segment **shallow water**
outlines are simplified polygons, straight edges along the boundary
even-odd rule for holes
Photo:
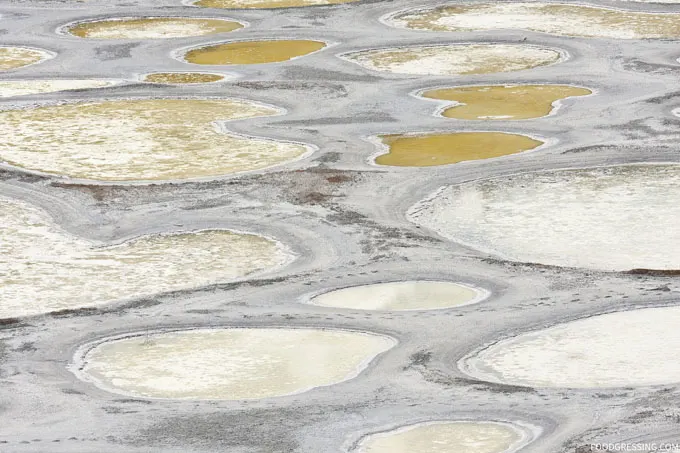
[[[646,13],[579,5],[540,3],[481,3],[483,4],[446,6],[396,14],[387,22],[395,26],[423,30],[460,32],[461,31],[519,29],[565,36],[573,36],[621,39],[680,38],[680,15],[676,14]]]
[[[378,71],[405,74],[436,75],[468,75],[518,71],[551,64],[561,60],[560,52],[552,49],[518,44],[457,44],[453,45],[392,48],[363,51],[347,54],[343,57],[368,69]]]
[[[494,132],[460,132],[458,133],[415,135],[386,135],[380,137],[383,143],[389,147],[389,153],[378,156],[375,160],[376,164],[391,166],[406,166],[425,167],[451,164],[465,161],[485,159],[514,154],[533,149],[544,143],[523,135]]]
[[[224,79],[224,76],[219,74],[183,72],[185,73],[153,73],[145,75],[143,79],[143,82],[169,84],[195,84],[216,82]]]
[[[86,354],[83,375],[110,391],[143,397],[164,398],[241,400],[274,397],[306,391],[315,387],[331,385],[353,378],[377,355],[393,347],[396,342],[390,337],[338,330],[265,328],[236,328],[232,329],[206,329],[155,334],[102,343]]]
[[[523,441],[523,433],[509,424],[488,422],[437,422],[407,426],[396,430],[370,436],[360,444],[357,453],[500,453],[508,452]]]
[[[20,80],[0,81],[0,97],[8,97],[46,93],[73,90],[102,88],[116,85],[122,83],[122,81],[113,80],[89,79],[44,79],[42,80]]]
[[[210,35],[230,32],[244,27],[238,22],[227,20],[172,17],[173,18],[151,18],[117,19],[78,23],[66,29],[71,34],[83,38],[106,39],[160,39]]]
[[[199,0],[192,4],[200,7],[215,8],[236,9],[240,8],[255,9],[286,8],[341,4],[354,2],[359,0]]]
[[[584,88],[561,85],[494,85],[490,86],[467,86],[430,90],[422,93],[422,97],[439,100],[454,101],[457,105],[445,109],[442,113],[443,117],[470,120],[512,120],[536,118],[548,115],[553,109],[553,102],[570,97],[590,95],[592,91]]]
[[[34,315],[59,310],[98,305],[129,298],[143,298],[157,293],[207,285],[226,281],[286,263],[290,258],[273,240],[256,235],[219,230],[180,234],[143,236],[116,246],[110,246],[73,236],[62,229],[42,210],[23,202],[0,197],[0,318]]]
[[[33,49],[21,47],[4,46],[0,46],[0,71],[16,69],[40,62],[51,57],[48,52],[37,49]]]
[[[215,124],[219,121],[269,116],[280,112],[275,108],[243,101],[228,100],[166,99],[149,99],[77,103],[13,110],[0,111],[0,120],[6,127],[6,133],[0,136],[0,160],[25,169],[86,179],[117,181],[134,180],[160,180],[208,177],[264,168],[300,157],[309,150],[306,145],[233,135],[221,131]]]
[[[350,287],[328,292],[315,297],[311,300],[312,304],[322,306],[366,310],[388,310],[392,311],[411,310],[420,310],[449,308],[479,301],[486,296],[485,292],[472,287],[456,283],[432,281],[403,281]]]
[[[628,311],[595,316],[520,335],[497,343],[475,356],[464,359],[461,363],[465,371],[480,379],[517,385],[543,387],[597,388],[608,387],[626,387],[667,384],[680,382],[680,311],[680,307],[664,307]]]
[[[680,165],[640,165],[588,169],[536,172],[445,187],[433,197],[412,207],[409,216],[415,223],[432,229],[449,238],[513,261],[619,271],[637,268],[660,269],[680,269],[680,229],[676,226],[680,215]]]
[[[264,41],[246,41],[206,46],[188,51],[184,56],[185,61],[189,63],[205,65],[263,64],[287,61],[320,50],[326,46],[324,42],[305,40],[268,40]]]

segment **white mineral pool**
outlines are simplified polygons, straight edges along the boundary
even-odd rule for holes
[[[276,328],[222,328],[179,331],[129,337],[103,342],[88,350],[75,367],[78,375],[111,392],[148,398],[241,400],[274,397],[300,393],[317,387],[335,384],[358,376],[376,356],[393,347],[397,342],[390,337],[358,332],[336,330]]]
[[[0,46],[0,71],[4,71],[22,68],[23,67],[38,63],[53,57],[53,54],[44,50],[32,48],[7,46]]]
[[[461,453],[465,452],[476,453],[509,453],[514,452],[528,443],[528,436],[522,428],[509,423],[491,422],[453,421],[438,421],[406,426],[398,429],[372,435],[363,440],[354,452],[359,453]]]
[[[222,230],[211,230],[173,234],[141,236],[118,245],[110,246],[73,236],[61,228],[43,211],[27,203],[0,197],[0,307],[0,319],[38,314],[67,309],[94,306],[125,299],[147,297],[161,292],[193,288],[227,281],[263,270],[274,268],[290,262],[292,256],[280,244],[261,236]]]
[[[88,79],[37,79],[33,80],[0,80],[0,97],[9,97],[48,93],[72,90],[78,90],[102,88],[113,86],[122,83],[122,81],[116,80]]]
[[[567,36],[619,39],[659,39],[680,37],[680,15],[667,13],[650,13],[572,4],[550,3],[503,2],[495,3],[460,4],[415,10],[398,13],[387,19],[388,23],[396,27],[423,30],[460,32],[465,31],[518,29]]]
[[[641,268],[671,270],[680,269],[680,229],[677,225],[680,214],[680,165],[637,165],[549,171],[520,174],[444,187],[431,196],[412,207],[408,215],[413,222],[434,230],[448,238],[508,260],[614,271],[622,271]]]
[[[82,38],[105,39],[162,39],[201,36],[232,32],[243,27],[243,24],[231,20],[173,17],[154,17],[150,18],[118,18],[96,21],[81,22],[65,27],[65,31],[71,34]]]
[[[479,379],[515,385],[538,387],[593,388],[646,386],[680,383],[680,307],[661,307],[635,310],[606,314],[557,325],[553,327],[524,334],[498,342],[476,354],[463,359],[459,364],[463,371]]]
[[[459,283],[422,280],[424,281],[406,281],[383,283],[350,287],[323,293],[311,299],[312,304],[321,306],[365,310],[384,310],[395,311],[441,309],[466,305],[481,301],[490,295],[487,291]]]
[[[358,64],[365,68],[377,71],[401,74],[430,75],[462,75],[485,74],[517,71],[557,63],[562,57],[561,53],[553,49],[535,46],[518,44],[455,44],[449,45],[402,47],[361,51],[342,55],[345,59]]]
[[[145,99],[85,102],[0,111],[0,122],[5,125],[5,133],[0,136],[0,160],[28,170],[85,179],[112,181],[158,180],[203,178],[265,168],[301,157],[312,149],[306,145],[231,134],[224,130],[224,121],[278,115],[280,109],[247,101],[224,99]]]

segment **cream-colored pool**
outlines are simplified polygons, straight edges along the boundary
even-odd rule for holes
[[[488,296],[488,292],[483,290],[459,283],[436,281],[415,280],[417,281],[404,281],[355,286],[336,290],[321,294],[312,298],[310,302],[315,305],[331,307],[366,310],[386,310],[395,311],[440,309],[466,305],[480,301]]]
[[[110,181],[158,180],[203,178],[265,168],[301,157],[311,149],[306,145],[231,134],[223,129],[223,121],[276,115],[280,113],[279,109],[246,101],[222,99],[147,99],[139,100],[96,101],[0,111],[0,121],[6,126],[6,133],[0,136],[0,159],[12,165],[34,171],[86,179]]]
[[[39,63],[47,59],[52,58],[52,54],[44,50],[32,48],[7,46],[0,46],[0,71],[4,71],[17,69],[34,64]]]
[[[460,365],[464,371],[480,379],[517,385],[537,387],[597,388],[610,387],[628,387],[680,383],[680,331],[677,327],[680,322],[680,307],[664,307],[634,310],[601,315],[562,324],[503,340],[462,361]]]
[[[501,2],[495,3],[460,4],[397,13],[386,21],[393,26],[422,30],[459,32],[463,31],[519,29],[558,35],[616,39],[651,39],[676,38],[680,37],[680,15],[667,13],[649,13],[574,4],[556,3]]]
[[[67,309],[94,306],[125,299],[148,297],[158,293],[203,286],[227,281],[288,263],[292,257],[282,246],[270,239],[258,235],[219,230],[142,236],[117,245],[108,245],[74,236],[64,230],[45,212],[25,202],[0,197],[0,318],[6,318],[33,315]]]
[[[632,165],[624,166],[535,172],[444,187],[435,194],[411,208],[409,218],[419,225],[430,228],[451,239],[513,261],[614,271],[621,271],[639,268],[680,270],[680,229],[676,226],[680,215],[680,165]]]
[[[77,23],[64,29],[69,33],[82,38],[105,39],[157,39],[176,38],[211,35],[230,32],[242,28],[243,24],[231,20],[171,17],[154,17],[152,18],[121,18]]]
[[[370,70],[403,74],[426,75],[465,75],[499,73],[523,70],[552,64],[561,60],[562,56],[557,50],[542,47],[519,44],[454,44],[448,45],[403,47],[361,51],[343,55],[344,58]]]
[[[34,80],[0,80],[0,97],[10,97],[57,92],[62,91],[104,88],[120,84],[124,82],[120,80],[88,79],[36,79]]]
[[[518,428],[508,423],[460,421],[441,421],[407,426],[391,431],[372,435],[363,440],[355,451],[357,453],[494,453],[510,453],[515,451],[526,442],[526,435]]]
[[[150,398],[242,400],[275,397],[304,392],[316,387],[332,385],[355,377],[378,355],[394,346],[397,342],[389,337],[364,333],[337,330],[269,328],[222,328],[156,333],[103,342],[87,352],[77,374],[112,392]]]

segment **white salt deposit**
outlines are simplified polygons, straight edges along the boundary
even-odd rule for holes
[[[586,388],[622,387],[674,384],[680,381],[680,307],[664,307],[628,311],[595,316],[520,335],[497,343],[473,356],[463,359],[460,364],[463,371],[479,379],[521,386]]]
[[[453,75],[476,74],[517,71],[555,63],[561,59],[560,53],[556,50],[534,46],[514,44],[461,44],[455,45],[411,47],[371,50],[358,52],[344,55],[343,57],[366,68],[377,71],[407,74],[438,75]]]
[[[304,392],[316,387],[332,385],[355,377],[379,354],[393,347],[397,341],[387,336],[336,330],[268,328],[230,328],[224,329],[204,329],[150,334],[104,342],[87,351],[81,363],[74,365],[77,375],[111,392],[150,398],[242,400],[274,397]]]
[[[411,208],[409,216],[413,222],[432,229],[451,239],[510,260],[545,264],[620,271],[638,268],[663,269],[680,269],[680,229],[677,225],[680,214],[680,165],[638,165],[530,173],[445,187],[429,198]]]
[[[94,79],[49,79],[47,80],[4,80],[0,81],[0,97],[8,97],[47,93],[71,90],[90,89],[100,88],[112,86],[122,83],[123,81]]]
[[[60,310],[99,305],[119,300],[146,297],[160,292],[184,289],[219,283],[290,262],[290,254],[274,241],[257,235],[237,233],[223,230],[213,230],[167,235],[143,236],[115,246],[110,246],[76,237],[63,230],[44,211],[23,202],[0,197],[0,310],[0,319],[32,315]]]

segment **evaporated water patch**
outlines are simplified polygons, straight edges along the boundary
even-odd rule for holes
[[[123,80],[83,79],[46,79],[40,80],[37,79],[33,80],[0,80],[0,97],[9,97],[48,93],[73,90],[78,90],[102,88],[113,86],[123,83]]]
[[[238,29],[243,28],[243,24],[235,21],[219,19],[184,18],[180,17],[154,17],[150,18],[120,18],[97,21],[81,22],[64,28],[68,33],[82,38],[105,39],[161,39],[211,35],[231,32]]]
[[[24,202],[0,197],[0,315],[0,319],[45,313],[60,310],[99,305],[125,299],[147,297],[158,293],[208,285],[223,282],[288,263],[292,257],[282,246],[270,239],[257,235],[221,230],[210,230],[163,235],[142,236],[117,245],[111,246],[73,236],[62,229],[43,211]]]
[[[204,46],[187,51],[182,57],[188,63],[204,65],[229,65],[252,64],[261,64],[282,62],[310,54],[326,47],[326,43],[320,41],[306,40],[265,40],[261,41],[243,41]]]
[[[358,447],[352,452],[361,453],[461,453],[465,452],[484,453],[511,453],[526,445],[530,439],[524,428],[508,423],[480,421],[439,421],[405,426],[391,431],[371,435],[361,441]]]
[[[439,281],[421,281],[403,281],[357,286],[339,289],[315,296],[310,302],[315,305],[321,306],[365,310],[384,310],[395,311],[442,309],[466,305],[481,301],[488,296],[488,292],[465,284]]]
[[[0,46],[0,71],[4,71],[8,70],[17,69],[34,64],[39,63],[45,60],[53,57],[53,54],[47,51],[39,49],[23,47],[4,46]]]
[[[235,9],[261,9],[284,8],[317,6],[341,4],[354,2],[359,0],[198,0],[193,3],[194,6],[210,8]]]
[[[412,207],[408,216],[416,224],[430,228],[451,239],[510,260],[561,266],[579,267],[602,270],[621,271],[639,268],[672,270],[680,268],[680,229],[676,226],[680,215],[680,165],[632,165],[624,166],[550,171],[522,174],[444,187],[434,195]]]
[[[453,105],[444,109],[441,113],[443,117],[470,120],[514,120],[536,118],[549,115],[553,109],[556,102],[566,98],[590,95],[592,91],[585,88],[561,85],[493,85],[489,86],[466,86],[428,90],[419,95],[425,98],[447,101],[452,101]]]
[[[462,370],[478,379],[515,385],[535,387],[594,388],[647,386],[651,385],[674,384],[680,382],[680,337],[680,306],[641,309],[600,315],[566,323],[503,340],[473,355],[463,359],[459,364]]]
[[[12,165],[30,170],[85,179],[113,181],[182,179],[209,177],[265,168],[300,157],[311,149],[305,145],[236,135],[225,132],[221,125],[223,121],[275,115],[280,113],[279,109],[250,102],[224,99],[148,99],[87,102],[0,111],[0,120],[6,127],[6,133],[0,136],[0,159]]]
[[[397,13],[386,20],[388,24],[398,27],[422,30],[459,32],[466,31],[519,29],[558,35],[618,39],[659,39],[680,37],[680,15],[668,13],[654,13],[638,12],[592,6],[552,3],[502,2],[504,3],[490,3],[451,5],[425,9],[414,10]]]
[[[145,82],[164,84],[193,84],[212,83],[224,80],[225,76],[221,74],[217,74],[196,72],[170,72],[164,73],[160,72],[147,74],[141,79]]]
[[[390,48],[361,51],[343,55],[344,58],[371,70],[401,74],[432,75],[466,75],[508,72],[523,70],[556,63],[562,58],[561,52],[553,49],[535,46],[518,44],[455,44],[446,45]]]
[[[222,328],[156,333],[102,342],[86,352],[81,363],[74,366],[78,375],[111,392],[150,398],[239,400],[268,398],[304,392],[316,387],[332,385],[355,377],[378,355],[393,347],[397,341],[386,336],[339,330],[268,328]]]
[[[459,132],[455,133],[413,135],[403,134],[379,136],[383,144],[387,146],[388,152],[379,156],[375,160],[375,164],[390,166],[423,167],[444,165],[467,161],[493,158],[522,152],[534,149],[545,142],[523,135],[494,132]]]

